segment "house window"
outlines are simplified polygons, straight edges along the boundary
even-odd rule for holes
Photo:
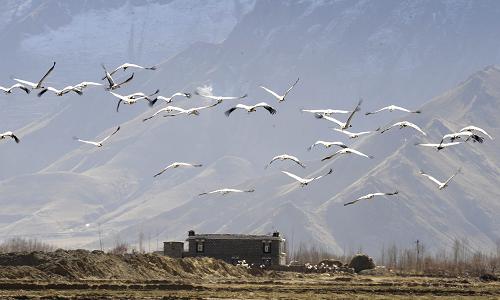
[[[263,252],[266,253],[271,253],[271,243],[269,242],[264,242],[263,245]]]
[[[196,242],[196,252],[204,252],[204,242]]]

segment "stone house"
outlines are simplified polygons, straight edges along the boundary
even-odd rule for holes
[[[234,264],[244,260],[249,264],[271,266],[285,265],[286,261],[286,254],[284,250],[285,239],[280,236],[279,232],[275,232],[271,235],[255,235],[233,234],[197,234],[192,230],[188,232],[187,244],[189,248],[184,252],[184,243],[180,242],[164,242],[164,255],[177,258],[182,257],[198,257],[205,256],[223,260],[229,263]]]

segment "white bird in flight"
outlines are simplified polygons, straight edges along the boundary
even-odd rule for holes
[[[108,73],[103,63],[102,66],[103,70],[104,68],[105,74],[105,79],[107,79],[109,86],[105,89],[108,90],[114,90],[120,88],[123,84],[127,83],[133,79],[134,75],[134,73],[131,74],[131,76],[122,82],[120,83],[116,83],[110,73]]]
[[[420,174],[426,177],[438,185],[438,189],[441,190],[448,186],[448,184],[457,174],[461,172],[461,171],[460,167],[457,171],[444,182],[441,182],[432,176],[425,173],[424,173],[421,169]]]
[[[247,97],[247,94],[241,95],[243,96],[217,96],[210,94],[212,93],[205,92],[201,92],[197,90],[196,89],[195,94],[205,98],[207,98],[218,101],[220,100],[222,101],[229,100],[233,100],[242,99]]]
[[[470,139],[471,139],[475,142],[483,143],[484,142],[484,138],[477,135],[470,131],[462,131],[464,132],[460,132],[452,133],[444,135],[440,143],[443,144],[444,140],[448,139],[452,142],[453,142],[458,139],[460,139],[460,140],[464,139],[464,142],[466,142]]]
[[[270,166],[274,161],[278,160],[282,161],[286,160],[290,160],[294,162],[304,168],[306,167],[297,157],[290,155],[286,154],[282,154],[274,157],[272,159],[266,167],[266,168]]]
[[[412,111],[402,107],[394,105],[389,105],[373,112],[369,112],[365,113],[365,115],[369,115],[384,111],[385,110],[392,112],[397,110],[410,113],[421,113],[421,111],[420,110]]]
[[[13,89],[17,88],[22,90],[28,94],[30,93],[30,90],[26,87],[20,83],[16,83],[8,88],[1,86],[0,85],[0,90],[4,92],[6,94],[11,94]]]
[[[155,70],[158,68],[155,66],[149,67],[145,67],[135,64],[129,63],[125,63],[119,66],[110,73],[109,73],[111,76],[121,69],[126,70],[129,68],[133,68],[149,70]]]
[[[115,131],[103,139],[97,142],[93,141],[89,141],[80,139],[77,137],[73,137],[73,139],[83,143],[90,144],[98,147],[102,147],[104,142],[108,140],[109,138],[115,134],[120,130],[120,126],[118,126]]]
[[[487,133],[484,129],[474,126],[469,126],[462,128],[459,132],[469,131],[473,132],[476,131],[481,133],[487,136],[488,137],[492,140],[493,140],[493,137]]]
[[[247,111],[248,113],[255,112],[258,107],[263,108],[267,110],[270,114],[274,115],[277,111],[272,107],[268,104],[264,102],[260,102],[252,106],[250,106],[242,104],[237,104],[236,106],[229,109],[225,112],[225,115],[229,117],[230,114],[237,109],[243,109]]]
[[[104,84],[93,82],[85,81],[83,82],[82,82],[74,86],[76,88],[81,90],[90,86],[101,86]]]
[[[250,193],[255,191],[254,189],[244,190],[235,189],[227,188],[222,188],[224,189],[220,189],[208,192],[200,193],[199,196],[218,193],[224,195],[226,195],[230,193]]]
[[[354,110],[352,111],[347,120],[345,123],[338,120],[330,116],[325,115],[321,114],[315,114],[315,117],[319,119],[325,119],[335,123],[343,130],[353,126],[351,125],[352,119],[356,112],[360,111],[361,110],[360,106],[364,100],[360,99]]]
[[[396,195],[400,192],[396,191],[392,193],[384,193],[380,192],[368,194],[364,196],[362,196],[353,201],[345,203],[344,202],[344,206],[346,206],[354,204],[362,200],[367,200],[372,199],[377,196],[387,196]]]
[[[332,173],[333,171],[331,168],[326,174],[315,177],[309,178],[303,178],[291,173],[286,171],[282,171],[282,173],[283,173],[299,182],[302,185],[300,186],[305,186],[312,182],[313,181],[319,179],[328,175]]]
[[[285,99],[290,91],[291,91],[298,82],[299,80],[299,78],[298,78],[293,85],[292,85],[287,89],[283,95],[279,95],[275,92],[263,86],[259,86],[263,89],[275,97],[278,101],[278,102],[282,102],[286,100]]]
[[[56,64],[56,62],[53,62],[53,65],[37,83],[36,81],[36,83],[20,79],[13,78],[15,79],[12,79],[24,85],[26,85],[32,88],[33,89],[39,89],[43,88],[42,83],[43,85],[43,82],[54,69]]]
[[[148,106],[153,106],[156,101],[156,99],[152,100],[147,97],[149,96],[142,94],[144,93],[137,93],[125,96],[110,91],[111,94],[116,97],[119,98],[116,109],[117,113],[119,110],[120,104],[123,102],[125,104],[131,105],[136,103],[140,100],[144,100],[148,101]],[[138,94],[141,94],[145,96],[141,96]]]
[[[197,116],[200,114],[200,110],[201,110],[214,107],[222,103],[222,100],[218,100],[216,103],[205,106],[200,107],[196,107],[188,109],[184,109],[176,107],[169,107],[172,108],[176,108],[174,109],[178,112],[177,113],[164,115],[163,117],[170,117],[179,115],[184,114],[189,115],[193,115]]]
[[[321,145],[325,147],[325,148],[329,148],[332,146],[337,146],[341,148],[345,148],[349,147],[342,142],[330,142],[319,140],[317,141],[309,147],[306,149],[309,150],[309,151],[316,146]]]
[[[324,109],[304,109],[300,110],[303,112],[307,112],[315,114],[320,114],[329,116],[333,114],[346,114],[350,113],[350,111],[344,110],[325,109]]]
[[[83,94],[81,90],[80,89],[73,86],[67,86],[60,90],[50,86],[45,88],[44,88],[36,95],[39,97],[40,97],[48,91],[54,92],[53,93],[57,96],[62,96],[71,92],[73,92],[81,96]]]
[[[460,144],[462,143],[460,142],[451,142],[449,143],[441,143],[437,144],[433,143],[416,143],[415,145],[419,146],[436,148],[438,151],[442,149]]]
[[[167,170],[171,168],[187,167],[202,167],[202,164],[196,164],[181,162],[174,162],[161,170],[161,171],[153,176],[154,177],[156,177],[162,174]]]
[[[350,138],[352,139],[357,138],[360,136],[365,135],[371,133],[371,131],[366,131],[354,133],[347,130],[343,130],[338,128],[333,128],[334,131],[340,132],[346,135]]]
[[[372,159],[374,158],[373,156],[369,156],[361,152],[351,148],[343,148],[328,156],[323,158],[321,161],[324,161],[330,159],[335,156],[339,154],[356,154],[356,155]]]
[[[398,122],[380,131],[381,134],[389,130],[394,127],[398,127],[399,125],[399,129],[405,128],[406,127],[410,127],[416,130],[425,136],[427,136],[427,134],[419,127],[413,123],[406,121],[400,121],[402,122]],[[380,128],[376,130],[377,131],[381,130],[380,129]]]
[[[159,110],[152,115],[148,117],[143,119],[143,122],[155,117],[156,116],[161,113],[181,112],[184,111],[186,110],[175,106],[168,106]]]
[[[20,142],[20,139],[11,131],[5,131],[7,132],[0,133],[0,140],[6,139],[8,137],[14,139],[15,142],[18,143]]]
[[[181,96],[188,98],[191,98],[191,94],[189,93],[180,92],[176,92],[169,97],[159,96],[156,98],[159,100],[165,101],[167,103],[171,103],[174,97]]]

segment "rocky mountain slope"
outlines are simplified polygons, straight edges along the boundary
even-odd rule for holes
[[[428,141],[436,141],[439,135],[472,123],[485,128],[494,136],[498,136],[498,68],[491,67],[477,73],[450,91],[424,105],[424,101],[451,87],[485,65],[498,62],[499,41],[493,37],[499,5],[494,2],[381,2],[346,1],[332,2],[304,1],[298,2],[260,1],[254,3],[236,2],[228,14],[236,16],[234,25],[220,25],[226,35],[208,35],[210,39],[194,38],[183,43],[188,48],[161,64],[156,72],[137,72],[135,79],[122,93],[160,88],[165,95],[178,90],[191,91],[198,86],[210,85],[216,94],[230,95],[248,93],[247,105],[264,100],[276,106],[278,114],[272,117],[264,111],[249,115],[240,111],[226,118],[222,112],[235,103],[226,103],[197,117],[161,118],[141,122],[155,110],[140,105],[123,107],[116,114],[114,98],[96,88],[83,97],[46,98],[53,112],[24,126],[19,132],[23,140],[21,144],[1,143],[0,193],[2,206],[0,236],[36,235],[63,245],[95,247],[99,229],[105,236],[105,244],[111,247],[116,239],[126,239],[135,244],[140,232],[163,239],[184,239],[186,231],[264,233],[278,229],[296,246],[301,242],[318,244],[339,252],[349,248],[375,250],[385,243],[409,243],[419,238],[433,247],[445,245],[455,237],[469,236],[479,248],[489,248],[499,235],[494,215],[500,211],[493,198],[499,193],[494,183],[497,174],[498,144],[494,140],[437,153],[415,147],[414,142],[424,140],[410,130],[397,130],[347,143],[376,157],[372,161],[343,156],[324,165],[318,160],[329,151],[305,151],[317,139],[345,139],[330,130],[331,124],[300,112],[301,108],[331,107],[351,110],[359,97],[364,97],[363,112],[391,102],[413,108],[422,106],[423,114],[407,118],[429,131]],[[400,190],[398,197],[344,208],[341,204],[374,189]],[[421,167],[439,178],[444,178],[462,164],[464,171],[448,189],[440,191],[416,174]],[[335,174],[301,189],[279,171],[285,169],[303,176],[325,172],[331,166]],[[356,115],[354,130],[374,130],[400,114],[383,114],[371,116]],[[256,187],[256,193],[224,197],[197,197],[198,193],[225,186]],[[123,127],[101,150],[78,144],[70,138],[75,135],[90,138],[104,136],[118,124]],[[298,75],[301,81],[285,103],[278,104],[257,86],[262,84],[278,90],[285,89]],[[205,163],[204,168],[167,173],[153,180],[152,175],[165,165],[175,160]],[[284,152],[299,156],[308,166],[306,170],[283,163],[264,170],[264,166],[273,156]],[[70,32],[76,34],[83,26],[75,22],[44,33],[44,40],[56,39],[61,46]],[[36,56],[44,59],[51,43],[38,42],[35,34],[19,43],[19,48],[30,43],[43,45]],[[89,58],[96,77],[100,77],[99,64],[105,58],[96,47],[96,55]],[[197,97],[176,101],[175,105],[190,107],[210,102]],[[9,115],[24,114],[13,98],[2,98],[0,103],[12,106]],[[148,9],[128,5],[112,12],[130,9],[141,14]],[[144,54],[144,63],[155,63],[157,54]],[[51,80],[58,81],[65,72],[62,66]],[[228,10],[225,5],[214,12],[218,17]],[[175,1],[161,5],[185,9]],[[31,96],[26,101],[41,102]]]

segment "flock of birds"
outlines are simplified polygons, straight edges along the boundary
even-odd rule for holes
[[[157,95],[161,91],[157,90],[149,94],[140,92],[127,95],[120,95],[114,91],[133,80],[134,73],[130,74],[125,80],[117,83],[113,77],[119,70],[125,71],[129,69],[156,70],[156,66],[144,67],[136,64],[124,63],[109,73],[103,64],[104,74],[103,80],[108,81],[105,90],[118,99],[116,110],[118,111],[121,104],[133,105],[140,101],[152,106],[159,101],[168,104],[143,120],[145,122],[158,116],[169,117],[184,115],[199,115],[202,110],[211,109],[225,101],[245,99],[248,95],[236,96],[215,96],[210,93],[195,91],[196,95],[215,101],[212,104],[185,109],[180,107],[170,105],[175,97],[191,98],[193,94],[185,92],[177,92],[168,97]],[[59,97],[69,93],[83,94],[84,90],[92,86],[105,86],[101,83],[86,81],[59,89],[44,85],[44,81],[53,71],[56,65],[55,61],[52,66],[38,82],[32,82],[25,80],[14,78],[17,83],[7,88],[0,86],[0,90],[7,94],[11,94],[16,88],[28,94],[33,90],[38,90],[38,98],[50,91]],[[362,100],[359,101],[352,111],[329,109],[302,109],[303,112],[311,113],[318,119],[322,119],[335,124],[334,130],[352,139],[372,133],[372,131],[352,132],[348,130],[352,125],[354,117],[361,109]],[[434,148],[440,150],[470,141],[483,143],[485,138],[494,139],[484,129],[474,126],[466,126],[459,131],[444,135],[439,143],[418,143],[414,145]],[[340,141],[327,141],[319,140],[308,147],[308,151],[321,146],[325,148],[338,147],[338,150],[320,160],[322,161],[328,160],[339,155],[350,154],[369,159],[373,157],[350,147]],[[270,115],[276,114],[277,109],[264,101],[253,105],[237,104],[224,112],[227,118],[237,110],[245,110],[248,114],[264,108]],[[401,121],[384,128],[379,128],[374,131],[382,134],[394,128],[410,128],[424,136],[428,135],[419,126],[408,121]],[[308,177],[304,178],[286,171],[280,171],[304,186],[331,174],[334,170],[330,169],[325,173],[315,177]],[[203,167],[201,163],[173,162],[154,175],[155,178],[170,169]],[[259,87],[267,92],[280,103],[285,102],[288,95],[298,83],[298,78],[283,94],[279,94],[264,86]],[[344,206],[350,205],[376,197],[397,195],[398,191],[392,192],[376,192],[365,195],[344,204]],[[420,110],[414,111],[394,105],[390,105],[364,114],[371,115],[383,112],[392,112],[397,111],[420,114]],[[456,172],[443,182],[420,170],[420,174],[435,183],[439,190],[443,190],[460,171],[460,167]],[[276,161],[292,161],[303,168],[307,166],[296,157],[285,153],[272,158],[266,168]],[[211,194],[247,193],[254,192],[254,189],[243,190],[231,188],[224,188],[198,194],[199,196]],[[111,134],[98,141],[86,140],[74,137],[78,142],[100,147],[121,129],[119,125]],[[0,133],[0,141],[11,137],[17,144],[21,140],[11,131]],[[342,114],[348,115],[344,123],[333,115]]]

